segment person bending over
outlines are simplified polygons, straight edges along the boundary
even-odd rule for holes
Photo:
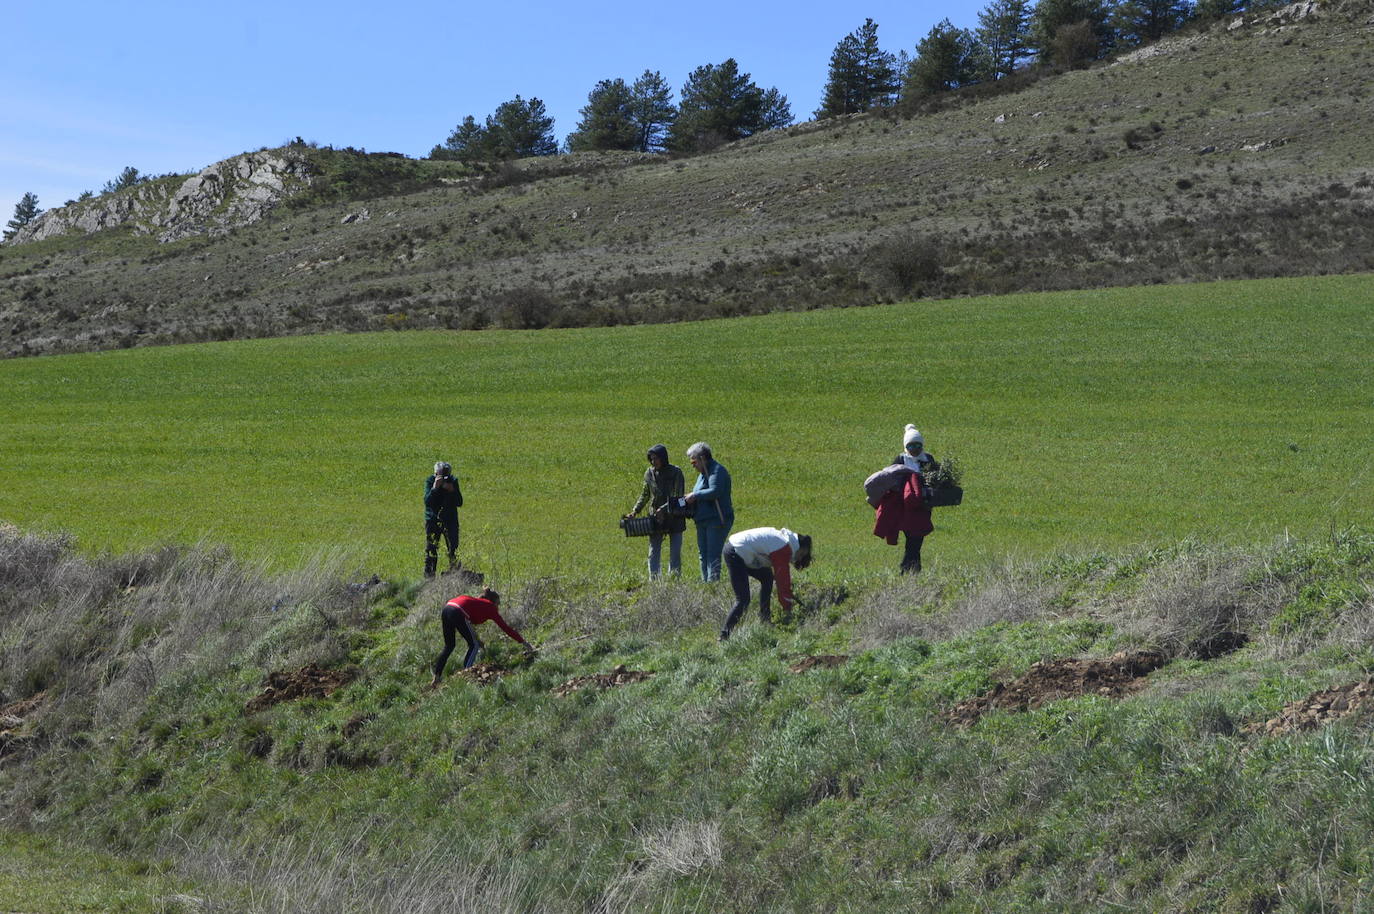
[[[723,558],[736,599],[720,633],[720,640],[727,640],[750,603],[749,577],[760,581],[760,619],[770,622],[770,596],[776,578],[779,598],[784,613],[790,612],[795,601],[792,590],[789,564],[800,570],[806,568],[812,561],[812,540],[810,536],[797,534],[785,528],[761,527],[738,532],[729,537],[723,549]]]
[[[487,621],[493,621],[510,637],[522,645],[527,655],[532,656],[536,651],[520,634],[501,617],[499,610],[500,595],[490,588],[485,588],[479,597],[460,595],[448,601],[441,611],[441,619],[444,642],[444,649],[434,663],[431,687],[437,686],[442,679],[445,666],[456,645],[455,633],[461,633],[467,646],[462,668],[467,669],[475,663],[483,648],[482,642],[477,638],[474,627]]]

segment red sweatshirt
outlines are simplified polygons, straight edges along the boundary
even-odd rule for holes
[[[882,496],[876,510],[874,534],[884,539],[891,545],[897,544],[899,533],[904,532],[914,535],[923,536],[932,532],[931,509],[922,499],[921,484],[922,480],[919,473],[911,473],[901,487],[892,489]]]
[[[494,621],[509,637],[522,644],[526,643],[522,635],[503,620],[496,604],[486,599],[465,595],[460,595],[448,601],[447,605],[460,609],[474,626],[489,621]]]

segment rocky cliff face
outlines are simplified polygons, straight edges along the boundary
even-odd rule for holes
[[[201,234],[222,235],[238,226],[256,223],[283,200],[310,185],[310,167],[304,158],[281,151],[264,151],[239,155],[212,165],[177,185],[173,182],[158,181],[47,211],[18,231],[6,242],[12,246],[74,232],[90,233],[129,224],[139,234],[156,234],[162,243]]]

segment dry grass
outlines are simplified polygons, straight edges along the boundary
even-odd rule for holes
[[[266,847],[255,845],[208,845],[193,849],[175,848],[179,868],[205,884],[224,886],[223,894],[200,898],[195,908],[205,914],[403,914],[536,914],[557,909],[532,901],[528,889],[493,853],[469,855],[460,850],[462,841],[430,841],[405,859],[384,861],[368,855],[366,834],[355,835],[352,846],[321,848],[307,839],[289,838]]]
[[[339,557],[320,556],[292,574],[270,575],[260,567],[239,562],[221,547],[165,548],[124,557],[87,557],[74,551],[68,539],[0,531],[0,614],[5,638],[0,644],[0,705],[46,690],[54,697],[43,718],[49,730],[70,730],[93,718],[112,721],[140,711],[144,700],[158,688],[174,687],[184,673],[219,670],[252,648],[254,661],[266,668],[313,660],[328,663],[343,656],[342,626],[359,624],[367,595],[347,586],[347,574]]]
[[[904,637],[918,637],[932,641],[947,640],[998,622],[1015,623],[1058,614],[1057,600],[1063,591],[1064,584],[1046,576],[1040,568],[1010,560],[984,571],[982,576],[962,587],[951,602],[946,595],[948,583],[924,577],[901,578],[864,595],[856,610],[860,633],[856,647],[870,650]]]

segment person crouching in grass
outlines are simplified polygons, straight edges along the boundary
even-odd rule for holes
[[[776,579],[779,599],[784,613],[789,613],[795,601],[792,590],[789,564],[800,570],[809,566],[812,558],[812,540],[810,536],[797,534],[785,528],[762,527],[747,530],[731,535],[724,546],[722,555],[736,599],[720,633],[720,640],[727,640],[749,605],[750,599],[749,577],[760,581],[760,619],[770,623],[770,596]]]
[[[500,595],[490,588],[485,588],[479,597],[460,595],[448,601],[441,611],[441,619],[444,642],[444,649],[434,663],[431,688],[438,686],[442,678],[445,666],[456,645],[455,633],[461,633],[467,645],[462,669],[473,667],[484,646],[476,636],[474,626],[492,620],[512,639],[523,645],[526,655],[531,657],[537,652],[521,635],[502,618],[499,611]]]

